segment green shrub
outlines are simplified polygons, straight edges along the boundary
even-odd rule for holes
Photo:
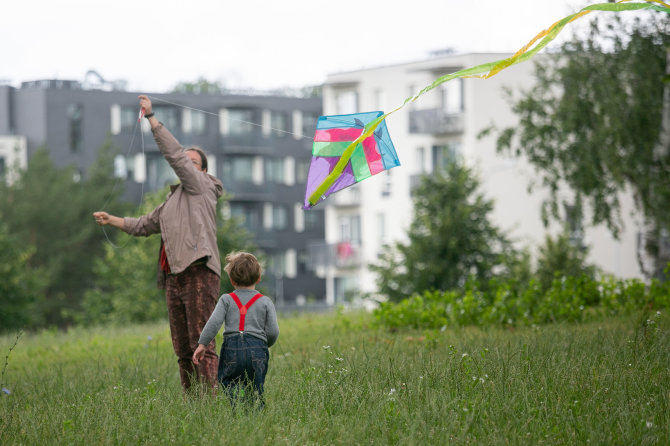
[[[374,312],[378,324],[391,329],[406,327],[418,329],[434,329],[449,326],[464,326],[469,325],[524,326],[562,321],[579,322],[608,315],[629,314],[644,308],[667,308],[670,304],[670,284],[654,280],[648,285],[638,279],[618,279],[608,275],[597,281],[587,274],[568,276],[556,274],[550,286],[546,291],[540,281],[532,280],[524,289],[513,281],[490,281],[484,289],[472,280],[461,290],[431,291],[413,295],[397,303],[385,302]]]

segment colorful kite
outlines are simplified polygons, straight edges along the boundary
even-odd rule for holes
[[[385,115],[380,111],[343,115],[321,116],[318,120],[314,140],[305,196],[304,209],[309,209],[329,195],[350,186],[371,176],[399,165],[399,161],[385,123],[378,120]]]

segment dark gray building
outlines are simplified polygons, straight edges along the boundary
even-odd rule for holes
[[[309,166],[313,133],[322,105],[321,98],[226,94],[219,95],[175,94],[149,94],[157,117],[183,145],[198,145],[208,153],[210,173],[221,179],[231,199],[225,212],[240,217],[267,259],[262,287],[274,297],[279,306],[291,307],[313,302],[320,303],[325,299],[325,280],[315,276],[309,266],[307,249],[311,244],[324,240],[324,210],[302,211],[305,183]],[[115,160],[115,175],[125,179],[127,200],[138,202],[144,192],[156,191],[177,179],[162,157],[151,135],[147,122],[138,123],[138,92],[83,88],[81,82],[65,80],[44,80],[23,83],[20,88],[0,84],[0,136],[24,137],[27,162],[38,148],[47,147],[56,166],[75,165],[82,178],[95,160],[98,150],[109,137],[120,150]]]

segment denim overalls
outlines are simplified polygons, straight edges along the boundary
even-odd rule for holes
[[[240,321],[239,332],[225,336],[221,350],[218,371],[218,379],[222,386],[228,393],[231,400],[244,395],[244,388],[251,385],[260,398],[260,405],[263,406],[263,389],[269,361],[269,350],[266,342],[260,338],[244,333],[245,317],[248,309],[262,294],[258,293],[244,307],[235,293],[230,293],[240,312]]]

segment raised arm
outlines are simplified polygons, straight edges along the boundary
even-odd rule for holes
[[[151,100],[145,95],[140,95],[139,100],[141,108],[144,109],[144,115],[148,120],[150,124],[152,129],[156,128],[160,123],[153,113]]]
[[[199,194],[205,191],[209,182],[200,167],[196,167],[187,154],[185,149],[169,131],[165,126],[161,124],[153,114],[152,104],[150,99],[145,95],[139,95],[139,104],[145,111],[145,117],[149,116],[149,120],[154,138],[160,151],[178,177],[185,191],[191,194]]]

